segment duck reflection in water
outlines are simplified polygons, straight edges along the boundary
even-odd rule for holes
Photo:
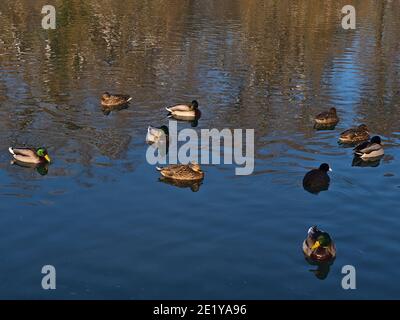
[[[101,109],[103,113],[103,114],[107,116],[111,114],[111,112],[117,112],[128,108],[129,106],[130,105],[126,103],[126,104],[119,105],[115,106],[107,106],[103,105],[102,104]]]
[[[48,172],[49,164],[47,163],[33,164],[21,162],[16,160],[12,160],[11,163],[12,165],[16,165],[20,167],[32,169],[36,169],[37,172],[42,176],[44,176],[48,174]]]
[[[172,179],[164,178],[166,177],[161,177],[160,176],[159,181],[179,188],[190,188],[192,192],[198,192],[200,189],[201,184],[202,186],[202,180],[196,181],[181,181]]]
[[[322,280],[326,279],[330,271],[330,268],[333,264],[335,259],[333,259],[329,261],[322,262],[318,261],[316,261],[307,257],[305,257],[305,259],[308,263],[311,266],[315,266],[318,268],[314,269],[310,269],[309,271],[313,273],[318,279]]]
[[[384,157],[379,157],[372,159],[364,160],[358,156],[354,156],[352,163],[352,166],[355,167],[377,167],[380,165],[381,159]]]

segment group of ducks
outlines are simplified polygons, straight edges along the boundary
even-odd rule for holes
[[[364,161],[374,160],[383,156],[384,152],[380,136],[375,136],[370,139],[369,130],[367,126],[363,124],[357,127],[349,129],[341,133],[338,141],[343,144],[352,145],[356,144],[354,151],[355,156]],[[330,261],[334,259],[336,255],[336,249],[333,241],[327,232],[319,230],[315,225],[309,229],[306,238],[303,243],[303,251],[306,257],[314,261]],[[190,163],[188,164],[178,164],[155,168],[160,172],[161,176],[179,186],[185,186],[189,184],[194,192],[198,190],[198,183],[202,181],[204,177],[204,173],[198,163]],[[12,155],[15,162],[22,165],[38,165],[49,164],[51,160],[46,148],[42,147],[36,149],[30,148],[16,148],[10,147],[9,151]],[[303,181],[303,188],[310,192],[315,193],[328,189],[330,181],[328,173],[331,169],[327,163],[322,163],[318,169],[314,169],[305,174]],[[189,104],[181,104],[165,108],[169,112],[169,116],[179,120],[192,121],[200,118],[201,114],[198,102],[194,100]],[[132,98],[127,95],[112,94],[105,92],[101,97],[101,103],[103,110],[111,110],[120,108],[127,105]],[[319,114],[315,117],[315,129],[333,129],[339,121],[339,117],[335,108],[331,108],[330,110]],[[159,127],[149,127],[147,133],[146,140],[149,144],[158,143],[161,141],[168,142],[169,134],[167,125]]]
[[[362,161],[375,161],[385,155],[380,136],[374,136],[370,139],[369,129],[364,123],[357,127],[349,129],[341,133],[339,139],[339,143],[354,146],[354,156]],[[336,256],[336,248],[332,239],[328,233],[320,230],[315,225],[309,229],[306,238],[303,243],[303,251],[306,257],[312,261],[323,262],[328,262],[334,260]],[[318,169],[314,169],[305,174],[303,181],[303,188],[312,193],[319,193],[320,191],[327,190],[329,186],[330,180],[328,173],[331,169],[327,163],[322,163]],[[328,111],[318,114],[315,118],[315,128],[322,130],[325,129],[332,130],[340,120],[334,107]]]

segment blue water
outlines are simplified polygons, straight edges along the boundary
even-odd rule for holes
[[[105,298],[118,299],[387,299],[400,298],[399,199],[400,186],[399,165],[400,148],[398,20],[399,4],[395,2],[385,4],[384,32],[380,41],[373,2],[363,1],[357,29],[350,32],[341,29],[335,13],[319,24],[305,22],[295,14],[306,10],[306,1],[290,7],[289,13],[275,1],[263,3],[264,11],[249,5],[250,13],[245,14],[246,1],[233,2],[215,1],[143,5],[141,1],[116,1],[113,8],[97,6],[94,0],[70,7],[64,1],[59,10],[61,25],[55,32],[40,30],[40,3],[21,2],[29,18],[9,0],[0,4],[0,134],[0,299],[84,299]],[[198,192],[160,182],[155,167],[147,163],[145,137],[148,125],[167,124],[165,106],[195,99],[199,100],[202,116],[196,130],[208,128],[255,129],[255,170],[251,176],[235,176],[234,165],[204,165],[205,178]],[[339,146],[337,140],[341,131],[364,122],[384,140],[385,156],[377,167],[352,167],[352,149]],[[337,246],[337,257],[324,279],[318,279],[303,255],[301,246],[309,227],[315,224],[329,232]],[[34,169],[12,166],[7,149],[11,145],[47,146],[54,162],[43,177]],[[324,162],[333,168],[329,190],[313,196],[302,188],[303,174]],[[105,90],[131,94],[134,98],[129,108],[106,116],[99,109],[99,96]],[[313,115],[335,105],[342,120],[333,131],[314,131]],[[57,290],[42,290],[43,265],[54,265],[57,273]],[[345,264],[356,267],[357,290],[344,290],[341,284]],[[270,27],[275,15],[281,18],[274,29]],[[179,122],[178,129],[191,128],[190,123]]]

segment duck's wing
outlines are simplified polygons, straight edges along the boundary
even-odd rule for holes
[[[178,105],[167,107],[166,110],[170,112],[181,111],[191,111],[192,109],[192,107],[188,105],[180,104],[182,105]]]
[[[360,148],[356,150],[356,153],[359,154],[369,154],[375,151],[378,151],[382,149],[382,146],[379,144],[375,143],[373,144],[368,143],[360,145]]]
[[[31,149],[23,148],[14,148],[10,147],[9,150],[10,153],[15,156],[19,155],[23,156],[32,157],[36,157],[36,153]]]

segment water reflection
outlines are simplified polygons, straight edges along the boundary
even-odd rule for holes
[[[105,106],[103,105],[102,104],[101,109],[104,115],[109,116],[111,112],[115,112],[123,110],[129,108],[129,104],[121,104],[123,105],[113,106]]]
[[[315,261],[307,257],[305,257],[305,259],[310,266],[316,266],[316,268],[315,269],[311,269],[310,272],[314,273],[315,277],[320,280],[325,280],[327,277],[330,271],[330,269],[333,264],[335,259],[328,261],[323,262]]]

